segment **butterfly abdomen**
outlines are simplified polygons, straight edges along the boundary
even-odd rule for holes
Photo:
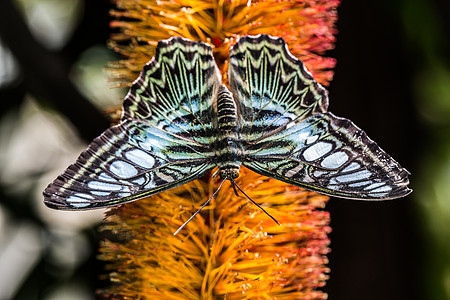
[[[232,95],[225,85],[223,85],[218,95],[217,102],[218,128],[219,135],[215,145],[217,164],[220,170],[220,175],[222,178],[226,178],[230,176],[234,178],[238,177],[240,167],[242,163],[243,150],[238,140],[237,127],[237,118],[236,105]]]
[[[217,103],[218,127],[220,132],[236,131],[237,126],[236,115],[236,105],[231,93],[223,84],[218,96]]]

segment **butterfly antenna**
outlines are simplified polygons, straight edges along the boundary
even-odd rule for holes
[[[235,194],[238,198],[239,196],[238,192],[235,186],[235,184],[232,185],[232,186]]]
[[[231,182],[236,186],[239,190],[240,191],[254,204],[258,207],[272,219],[280,226],[282,225],[262,207],[248,196],[237,184],[234,179],[235,178],[230,177]]]
[[[208,200],[192,215],[184,224],[179,227],[173,235],[175,236],[178,232],[182,229],[198,214],[210,201],[217,193],[218,192],[225,181],[227,179],[224,179],[221,183],[218,188]]]

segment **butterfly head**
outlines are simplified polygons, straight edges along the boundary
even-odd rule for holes
[[[239,177],[239,168],[228,168],[226,169],[220,169],[219,171],[219,175],[221,179],[229,179],[233,178],[234,179],[238,177]]]

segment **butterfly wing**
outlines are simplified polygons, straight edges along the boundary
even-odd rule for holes
[[[302,62],[291,55],[288,50],[283,38],[277,38],[266,35],[244,36],[230,49],[230,64],[229,69],[230,89],[237,102],[237,106],[239,113],[239,132],[245,141],[254,142],[273,131],[280,130],[292,123],[298,122],[318,113],[323,113],[327,111],[328,99],[325,89],[315,81],[311,74],[307,71]]]
[[[243,165],[258,173],[318,192],[345,198],[362,199],[390,199],[404,196],[411,191],[408,187],[408,173],[361,130],[350,121],[327,113],[328,99],[325,89],[317,83],[301,62],[290,54],[283,39],[262,35],[242,38],[233,48],[230,55],[230,88],[234,94],[241,112],[240,133],[243,143],[245,159]]]
[[[110,128],[94,140],[72,165],[44,190],[45,204],[50,207],[60,209],[87,209],[111,206],[132,201],[166,190],[193,180],[197,178],[214,167],[209,152],[205,151],[206,146],[178,136],[145,123],[135,120],[126,120],[120,124]]]
[[[107,130],[100,136],[96,138],[71,166],[44,190],[44,201],[47,206],[59,209],[87,209],[110,206],[128,202],[169,189],[193,180],[215,167],[211,146],[215,137],[212,120],[214,103],[221,80],[209,46],[180,38],[171,38],[158,44],[155,56],[143,69],[139,77],[134,83],[125,99],[121,123]]]
[[[213,120],[216,113],[214,109],[221,82],[221,76],[212,55],[212,50],[210,46],[201,42],[196,42],[178,37],[173,37],[167,40],[161,41],[157,45],[155,56],[143,69],[140,75],[133,84],[124,100],[122,120],[135,119],[144,121],[169,132],[207,144],[211,142],[202,139],[213,134]]]

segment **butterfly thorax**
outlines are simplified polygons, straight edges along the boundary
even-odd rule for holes
[[[219,168],[219,174],[221,178],[237,178],[239,175],[239,170],[242,163],[243,152],[241,144],[239,141],[237,130],[237,118],[236,105],[231,93],[223,84],[218,95],[217,102],[218,137],[214,146],[217,159],[217,165]]]

